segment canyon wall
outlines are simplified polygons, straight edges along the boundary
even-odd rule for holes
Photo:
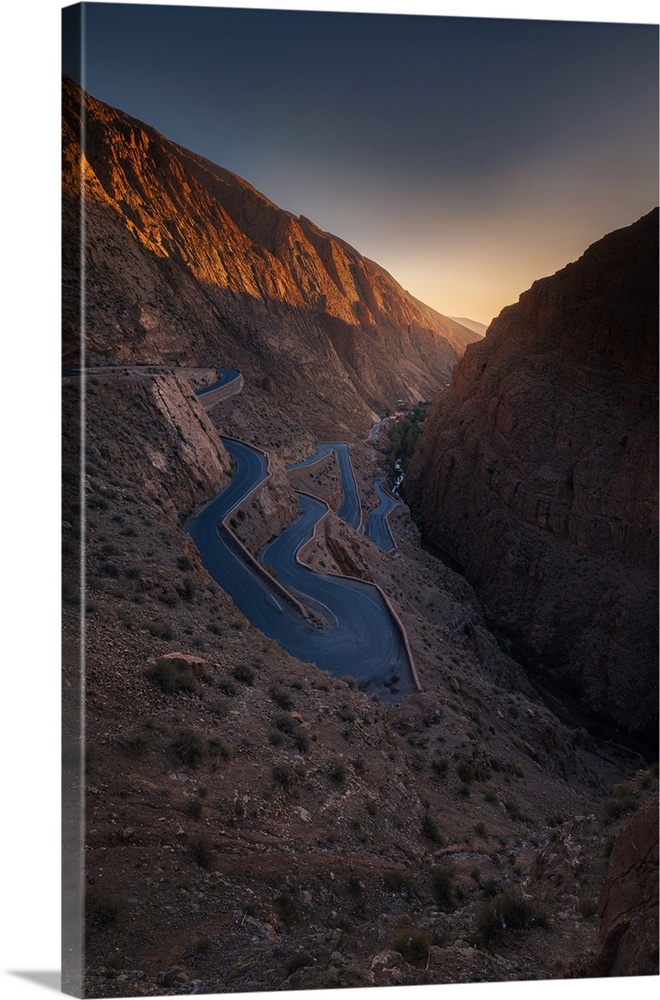
[[[420,517],[425,537],[458,562],[480,594],[492,622],[513,642],[515,651],[561,693],[576,696],[587,708],[631,733],[647,733],[655,741],[657,724],[658,346],[658,210],[628,227],[611,233],[554,276],[540,280],[494,320],[484,340],[469,346],[454,372],[452,384],[432,405],[404,484],[406,498]]]
[[[333,424],[340,430],[368,429],[374,412],[403,400],[428,399],[447,378],[459,355],[476,334],[415,300],[383,269],[343,241],[324,232],[307,219],[282,210],[239,177],[166,139],[152,128],[90,97],[66,77],[63,83],[64,364],[80,363],[80,255],[70,249],[84,244],[85,341],[86,363],[127,362],[241,367],[249,381],[264,384],[279,406],[300,410],[304,424],[316,421],[325,433]]]

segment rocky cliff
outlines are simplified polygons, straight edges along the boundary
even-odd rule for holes
[[[72,80],[63,80],[64,181],[63,232],[66,252],[80,240],[81,199],[85,225],[86,363],[114,361],[242,367],[248,379],[263,384],[279,405],[299,410],[306,418],[346,428],[368,428],[372,411],[405,399],[428,398],[445,379],[465,346],[475,334],[414,300],[386,271],[307,219],[282,211],[238,176],[171,142],[150,127],[86,95]],[[79,277],[76,253],[64,252],[64,359],[67,364],[79,362]]]
[[[649,799],[626,825],[617,838],[609,862],[608,874],[599,899],[600,930],[595,972],[600,976],[658,975],[658,796]]]
[[[658,210],[628,227],[611,233],[554,276],[540,280],[494,320],[484,340],[469,346],[454,372],[452,385],[432,406],[405,481],[405,495],[420,516],[425,536],[459,563],[480,594],[495,625],[512,640],[518,653],[562,693],[577,695],[588,708],[632,733],[648,732],[655,743],[657,719],[658,251]]]

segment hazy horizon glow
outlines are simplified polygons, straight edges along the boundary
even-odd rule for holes
[[[487,323],[537,279],[558,270],[611,230],[631,224],[658,204],[658,27],[653,25],[544,21],[151,5],[85,4],[85,79],[75,71],[75,55],[65,48],[63,68],[96,97],[157,128],[170,139],[239,174],[281,208],[309,218],[383,266],[414,295],[446,315],[463,316]]]

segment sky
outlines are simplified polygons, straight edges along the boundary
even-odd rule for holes
[[[329,11],[90,3],[85,5],[81,69],[76,46],[64,43],[63,68],[94,96],[157,128],[167,137],[242,176],[280,207],[307,217],[385,267],[408,291],[446,315],[465,316],[487,324],[535,280],[558,270],[609,231],[634,222],[658,203],[658,25]]]

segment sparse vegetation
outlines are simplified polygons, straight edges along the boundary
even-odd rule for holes
[[[174,754],[178,761],[185,766],[193,768],[200,762],[204,755],[204,742],[200,736],[194,731],[186,728],[180,730],[171,745]]]
[[[181,692],[194,693],[199,693],[199,686],[189,667],[185,662],[172,659],[161,658],[145,671],[145,675],[152,685],[166,694],[177,694]]]
[[[480,946],[486,945],[497,936],[509,930],[528,930],[534,927],[548,928],[548,916],[530,900],[524,898],[521,892],[515,889],[507,889],[490,899],[485,900],[479,905],[476,916],[474,942]]]
[[[206,870],[211,870],[213,859],[213,849],[211,840],[206,834],[194,835],[188,839],[188,851],[195,862],[201,867]]]
[[[239,664],[233,668],[232,675],[235,679],[244,684],[250,686],[254,683],[255,673],[253,669],[246,664]]]
[[[411,925],[401,928],[395,935],[392,941],[392,948],[401,954],[405,961],[426,959],[431,943],[430,935],[424,930]]]

